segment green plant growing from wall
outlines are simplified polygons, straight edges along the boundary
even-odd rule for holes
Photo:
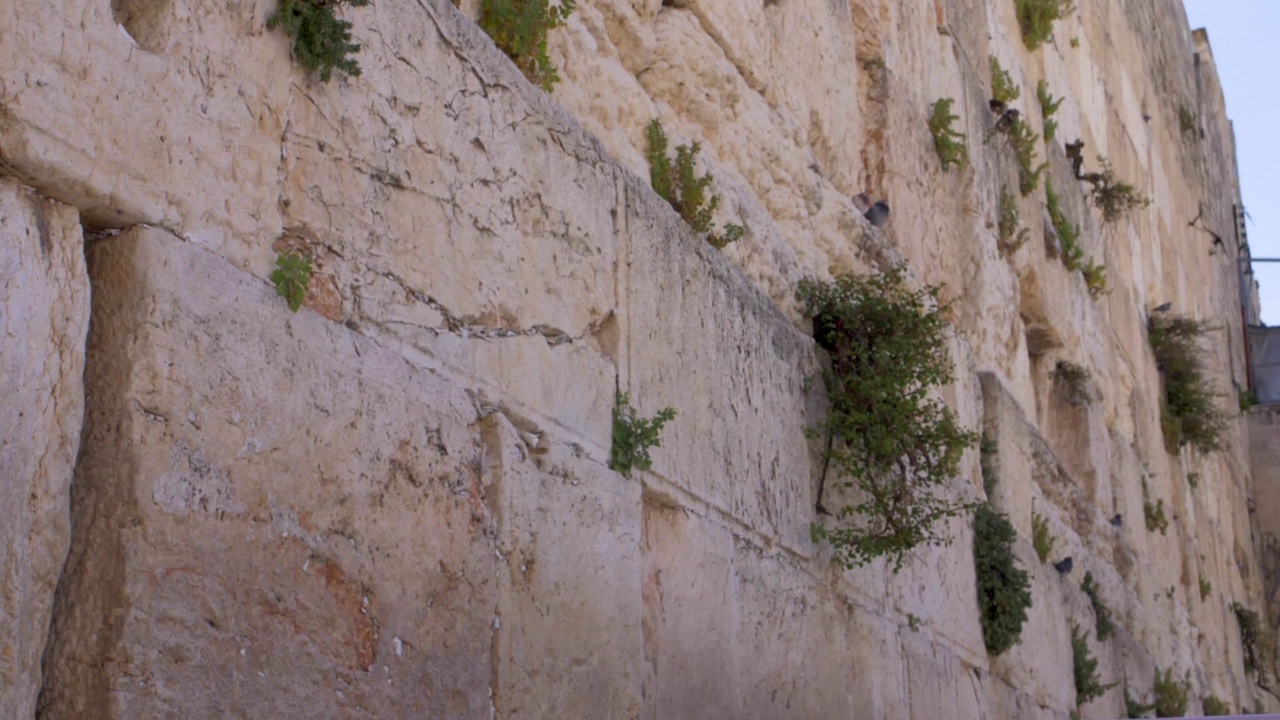
[[[1181,133],[1185,135],[1189,134],[1194,136],[1198,130],[1198,117],[1185,105],[1180,105],[1178,111],[1178,118]]]
[[[654,119],[646,127],[651,184],[657,194],[668,202],[694,231],[704,235],[709,243],[719,249],[741,238],[746,230],[741,226],[727,223],[722,234],[716,232],[713,217],[715,210],[719,207],[720,197],[713,194],[708,200],[706,192],[714,178],[708,173],[699,177],[696,172],[696,163],[700,147],[699,143],[677,145],[674,163],[668,155],[668,138],[659,121]]]
[[[962,168],[968,163],[968,151],[964,142],[965,136],[952,128],[952,124],[960,118],[950,112],[954,101],[951,97],[938,100],[932,107],[932,112],[927,125],[934,139],[935,150],[945,171],[952,167]]]
[[[659,435],[665,424],[675,418],[677,412],[670,406],[658,412],[656,416],[646,419],[638,417],[630,402],[629,394],[618,392],[615,399],[615,406],[612,412],[612,446],[609,464],[610,468],[629,477],[633,469],[644,471],[650,470],[652,461],[649,450],[661,445]]]
[[[1072,0],[1015,0],[1016,13],[1025,45],[1032,52],[1053,38],[1052,27],[1054,22],[1065,17],[1076,9]]]
[[[1108,283],[1105,265],[1097,263],[1091,257],[1084,264],[1080,271],[1086,283],[1086,288],[1091,298],[1096,300],[1100,297],[1109,293],[1110,289]]]
[[[481,0],[478,24],[490,37],[498,48],[506,54],[529,80],[550,93],[560,78],[547,53],[547,38],[550,31],[564,25],[575,8],[576,0],[562,0],[558,6],[552,6],[548,0]]]
[[[998,246],[1002,256],[1009,256],[1018,250],[1027,240],[1029,236],[1029,230],[1021,226],[1019,209],[1015,198],[1006,187],[1002,187],[999,200],[998,237]]]
[[[995,56],[989,56],[989,64],[992,88],[992,97],[1004,106],[1020,98],[1020,89],[1012,79],[1009,73],[1004,70]]]
[[[1144,501],[1144,518],[1146,527],[1149,532],[1159,531],[1163,535],[1167,535],[1168,521],[1164,512],[1163,503],[1163,499],[1159,499],[1155,505],[1148,501]]]
[[[996,472],[995,459],[998,452],[998,445],[991,437],[984,432],[981,436],[979,445],[980,453],[980,470],[983,482],[984,493],[989,503],[993,500],[998,478]]]
[[[1111,688],[1118,683],[1102,684],[1097,672],[1098,660],[1092,656],[1087,640],[1087,633],[1081,630],[1078,625],[1072,622],[1072,635],[1073,665],[1077,704],[1082,705],[1102,696]]]
[[[1013,545],[1017,534],[1006,517],[992,509],[989,504],[982,504],[976,510],[974,520],[974,553],[979,610],[985,645],[991,656],[998,656],[1019,642],[1022,627],[1027,618],[1027,610],[1032,604],[1027,573],[1016,566]]]
[[[1156,712],[1157,718],[1183,717],[1186,712],[1190,687],[1190,683],[1187,678],[1180,682],[1174,679],[1172,675],[1172,668],[1161,671],[1158,667],[1155,671],[1154,684],[1154,690],[1155,700],[1152,707]]]
[[[1155,710],[1155,704],[1144,704],[1132,697],[1129,693],[1128,686],[1123,689],[1126,714],[1126,718],[1143,718],[1149,712]]]
[[[1198,488],[1200,477],[1198,473],[1191,472],[1187,474],[1186,478],[1189,486],[1193,489]]]
[[[1260,675],[1265,666],[1263,655],[1266,649],[1266,645],[1263,641],[1265,637],[1258,614],[1233,601],[1230,607],[1236,618],[1240,630],[1242,651],[1245,673],[1252,675]]]
[[[1118,180],[1108,160],[1100,156],[1099,161],[1103,169],[1101,173],[1084,173],[1081,178],[1091,185],[1090,194],[1095,206],[1101,210],[1103,222],[1115,222],[1134,210],[1145,208],[1150,205],[1150,199],[1131,184]]]
[[[1211,582],[1205,579],[1202,574],[1199,578],[1199,591],[1201,600],[1204,601],[1208,599],[1212,591],[1212,586]]]
[[[1204,716],[1227,716],[1232,714],[1230,707],[1225,702],[1213,695],[1202,698],[1203,712]]]
[[[1068,220],[1060,205],[1060,198],[1056,193],[1051,181],[1046,180],[1046,193],[1047,209],[1061,248],[1061,259],[1064,266],[1071,271],[1080,270],[1083,266],[1084,251],[1079,241],[1080,232],[1079,227]]]
[[[813,323],[815,341],[831,355],[831,369],[825,374],[830,403],[823,429],[831,436],[827,457],[844,487],[857,489],[857,500],[837,512],[839,527],[812,526],[815,540],[825,540],[833,546],[837,561],[847,568],[862,565],[882,556],[891,560],[895,572],[901,568],[905,555],[919,544],[948,542],[938,527],[974,505],[948,500],[938,493],[959,474],[962,452],[978,442],[978,434],[960,428],[951,410],[930,395],[930,389],[953,381],[953,367],[945,344],[947,306],[939,301],[939,286],[907,289],[904,268],[898,267],[876,276],[845,275],[830,283],[803,280],[796,291]],[[824,513],[821,487],[817,507]]]
[[[1051,118],[1057,111],[1065,98],[1054,98],[1050,93],[1046,81],[1042,79],[1037,85],[1037,98],[1039,102],[1044,120],[1044,129],[1043,136],[1046,143],[1051,142],[1056,135],[1057,122]]]
[[[1039,186],[1041,176],[1048,167],[1048,162],[1036,165],[1037,153],[1036,146],[1039,139],[1024,118],[1020,117],[1009,127],[1008,135],[1018,161],[1019,171],[1019,187],[1023,196],[1031,195]]]
[[[1095,399],[1090,386],[1091,382],[1091,372],[1086,368],[1066,360],[1059,360],[1051,374],[1053,380],[1062,386],[1069,403],[1075,405],[1088,405]]]
[[[1033,547],[1042,563],[1047,561],[1057,540],[1050,533],[1047,519],[1033,511],[1032,518],[1033,540]]]
[[[1082,589],[1090,599],[1096,618],[1095,628],[1098,641],[1104,641],[1114,634],[1115,629],[1110,610],[1100,598],[1091,572],[1086,572],[1082,584]]]
[[[352,54],[359,52],[362,46],[351,42],[351,23],[335,16],[336,9],[344,4],[353,7],[366,7],[369,0],[282,0],[267,20],[266,27],[271,30],[279,26],[292,39],[291,54],[307,71],[316,73],[322,82],[328,82],[334,70],[358,77],[362,73]]]
[[[1244,388],[1238,388],[1237,393],[1238,405],[1241,412],[1248,412],[1254,406],[1258,404],[1257,395],[1251,390]]]
[[[310,259],[301,253],[293,251],[287,251],[278,255],[276,261],[277,269],[270,274],[270,279],[275,287],[278,294],[286,299],[289,307],[293,312],[297,312],[303,304],[312,274],[312,264]]]
[[[1164,395],[1162,422],[1167,448],[1173,454],[1180,446],[1189,445],[1204,453],[1221,449],[1221,438],[1226,430],[1226,414],[1215,405],[1218,394],[1213,391],[1206,373],[1204,355],[1201,345],[1202,338],[1211,327],[1206,323],[1183,317],[1161,313],[1150,316],[1148,323],[1148,335],[1158,368],[1164,380]]]

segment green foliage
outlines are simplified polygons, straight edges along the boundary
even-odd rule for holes
[[[1050,180],[1046,179],[1045,187],[1046,191],[1047,208],[1061,247],[1061,259],[1064,265],[1069,270],[1074,271],[1083,269],[1084,250],[1079,241],[1080,230],[1078,225],[1070,223],[1060,205],[1060,198],[1056,193]]]
[[[1233,602],[1230,607],[1236,617],[1241,633],[1242,654],[1244,661],[1244,668],[1247,674],[1254,674],[1264,667],[1262,660],[1262,654],[1265,650],[1262,641],[1264,635],[1257,613]]]
[[[1244,388],[1238,388],[1237,391],[1238,404],[1241,412],[1246,412],[1259,403],[1256,394],[1251,390]]]
[[[1172,678],[1172,667],[1162,672],[1157,668],[1155,672],[1154,683],[1155,702],[1152,707],[1156,712],[1157,718],[1183,717],[1186,712],[1190,687],[1189,678],[1179,682]]]
[[[1052,27],[1054,22],[1065,17],[1076,9],[1072,0],[1015,0],[1016,13],[1026,47],[1033,51],[1053,38]]]
[[[994,656],[1000,655],[1019,641],[1022,627],[1027,618],[1027,610],[1032,604],[1027,573],[1016,566],[1013,549],[1016,533],[1008,519],[985,503],[976,508],[974,523],[974,554],[979,608],[984,640],[989,653]]]
[[[1015,252],[1026,242],[1029,236],[1029,230],[1020,226],[1020,215],[1016,200],[1006,187],[1002,187],[999,202],[998,235],[998,246],[1002,255],[1007,256]]]
[[[827,457],[845,487],[857,487],[859,501],[838,511],[838,519],[851,522],[834,529],[814,526],[813,535],[834,545],[837,560],[846,567],[859,566],[884,555],[891,559],[896,573],[908,551],[922,543],[946,543],[937,526],[973,506],[944,499],[938,494],[946,483],[958,475],[963,451],[978,442],[978,435],[960,428],[951,410],[929,395],[930,388],[953,381],[953,367],[945,344],[946,306],[938,304],[939,287],[929,286],[915,291],[906,288],[904,271],[900,266],[877,276],[842,276],[832,283],[802,280],[796,293],[813,319],[815,341],[831,355],[831,368],[826,377],[830,406],[824,428],[833,438]]]
[[[1091,374],[1087,368],[1065,360],[1059,360],[1051,374],[1054,380],[1064,386],[1069,403],[1075,405],[1088,405],[1094,398],[1090,388]]]
[[[994,458],[998,451],[998,445],[991,437],[984,432],[981,436],[980,445],[980,469],[982,477],[984,491],[989,503],[994,496],[997,482],[996,469],[994,465]]]
[[[1095,262],[1091,257],[1084,264],[1080,271],[1085,280],[1088,293],[1092,299],[1096,299],[1110,292],[1106,272],[1106,266]]]
[[[1047,519],[1033,511],[1032,521],[1033,537],[1033,546],[1041,562],[1046,562],[1052,551],[1056,541],[1049,531]]]
[[[1157,366],[1164,378],[1165,393],[1162,422],[1168,450],[1175,453],[1178,447],[1189,444],[1203,453],[1221,449],[1221,439],[1226,430],[1226,414],[1216,406],[1217,393],[1213,391],[1205,371],[1205,359],[1199,342],[1210,327],[1206,322],[1161,313],[1152,315],[1148,321],[1149,340],[1156,359]]]
[[[312,264],[310,259],[301,253],[291,251],[287,251],[278,255],[276,261],[277,269],[269,276],[276,289],[278,294],[286,299],[291,310],[296,313],[303,304],[312,273]]]
[[[1153,505],[1150,501],[1144,501],[1144,518],[1146,527],[1149,532],[1159,531],[1163,535],[1167,534],[1168,522],[1163,509],[1163,499],[1159,499],[1157,503]]]
[[[920,618],[912,613],[907,613],[908,628],[914,632],[918,632],[920,628]]]
[[[1123,691],[1124,693],[1124,700],[1127,718],[1140,718],[1144,717],[1146,713],[1155,709],[1155,704],[1144,704],[1130,696],[1128,688],[1126,686]]]
[[[993,98],[1006,105],[1020,98],[1020,89],[1012,79],[1008,72],[1004,70],[995,56],[989,56],[989,63]]]
[[[1232,714],[1231,710],[1227,703],[1212,695],[1202,698],[1203,712],[1204,716],[1226,716]]]
[[[1037,86],[1037,97],[1042,110],[1042,116],[1044,120],[1044,131],[1043,136],[1046,143],[1052,141],[1056,134],[1057,122],[1051,118],[1059,108],[1065,98],[1053,98],[1048,89],[1047,82],[1041,78]]]
[[[1036,159],[1037,153],[1036,146],[1039,139],[1024,118],[1020,117],[1010,125],[1008,134],[1018,160],[1019,170],[1019,182],[1020,190],[1023,196],[1029,195],[1038,188],[1041,175],[1050,166],[1047,162],[1036,165]]]
[[[668,139],[659,121],[654,118],[646,128],[651,184],[658,195],[669,202],[676,211],[695,232],[705,234],[707,241],[719,250],[741,238],[746,229],[741,226],[727,223],[723,233],[716,233],[712,217],[720,202],[720,197],[714,194],[707,200],[706,191],[713,180],[712,174],[697,175],[695,167],[700,143],[678,145],[674,164],[668,156]]]
[[[1072,623],[1072,636],[1073,664],[1077,704],[1082,705],[1102,696],[1110,688],[1115,687],[1117,683],[1102,684],[1097,672],[1098,660],[1092,656],[1087,640],[1087,632],[1081,631],[1077,624]]]
[[[1198,117],[1187,106],[1181,105],[1178,110],[1178,115],[1180,130],[1184,135],[1188,134],[1195,135],[1198,130]]]
[[[615,407],[612,413],[612,446],[609,464],[612,469],[629,477],[632,469],[646,471],[651,467],[652,461],[649,452],[650,448],[660,446],[659,434],[666,423],[675,418],[676,411],[669,407],[660,411],[653,418],[645,419],[637,417],[635,409],[630,405],[629,394],[620,392],[616,394]]]
[[[1105,641],[1114,633],[1115,627],[1112,621],[1110,610],[1099,597],[1091,572],[1086,572],[1082,584],[1082,589],[1090,599],[1096,617],[1095,630],[1099,641]]]
[[[1201,575],[1199,578],[1199,589],[1201,600],[1204,601],[1208,599],[1212,591],[1212,584]]]
[[[547,53],[547,36],[550,31],[564,25],[575,8],[576,0],[562,0],[558,7],[551,7],[549,0],[482,0],[478,22],[480,26],[531,82],[550,93],[560,78]]]
[[[1095,205],[1101,210],[1104,222],[1115,222],[1133,210],[1144,208],[1150,205],[1150,199],[1131,184],[1118,180],[1109,162],[1104,158],[1098,158],[1103,168],[1102,173],[1087,173],[1082,177],[1092,186],[1090,192]]]
[[[293,56],[308,72],[316,72],[321,82],[327,82],[334,70],[358,77],[362,71],[350,54],[359,52],[361,46],[351,42],[351,23],[336,17],[335,10],[344,4],[360,8],[368,4],[368,0],[282,0],[267,21],[266,28],[273,29],[280,26],[292,40],[291,52]]]
[[[949,97],[938,100],[932,107],[932,113],[927,125],[935,141],[935,148],[945,172],[952,166],[962,168],[968,163],[968,152],[964,142],[965,136],[952,128],[952,123],[960,118],[950,112],[955,100]]]

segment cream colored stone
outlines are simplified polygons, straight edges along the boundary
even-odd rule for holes
[[[70,543],[70,483],[80,444],[84,402],[83,374],[89,314],[89,281],[84,261],[82,232],[74,209],[48,199],[8,178],[0,178],[0,343],[0,384],[6,395],[0,406],[0,717],[33,718],[42,677],[40,662],[48,633],[54,593]]]

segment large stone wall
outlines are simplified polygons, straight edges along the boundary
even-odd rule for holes
[[[1021,45],[1011,3],[952,0],[797,0],[780,3],[584,0],[550,47],[564,80],[550,97],[531,86],[468,19],[477,4],[423,0],[350,9],[364,74],[319,85],[292,66],[285,38],[262,27],[273,1],[72,0],[0,7],[0,164],[11,205],[54,208],[71,248],[85,226],[95,303],[83,353],[73,323],[46,338],[27,330],[30,363],[61,347],[67,408],[87,397],[73,491],[70,553],[53,599],[66,525],[41,533],[49,558],[12,564],[43,579],[19,586],[44,613],[0,626],[6,685],[0,716],[29,717],[39,687],[42,718],[279,717],[936,717],[1066,717],[1075,707],[1069,625],[1094,622],[1078,578],[1091,571],[1120,628],[1115,640],[1091,643],[1111,692],[1082,709],[1085,717],[1123,714],[1123,688],[1147,697],[1156,667],[1192,678],[1194,703],[1211,693],[1251,707],[1258,694],[1245,677],[1230,602],[1259,606],[1264,588],[1248,512],[1249,468],[1244,422],[1234,421],[1223,453],[1167,455],[1158,423],[1160,381],[1144,333],[1147,308],[1162,302],[1223,327],[1210,365],[1224,395],[1244,379],[1232,241],[1219,250],[1192,220],[1230,240],[1237,194],[1233,143],[1206,37],[1192,38],[1179,8],[1142,0],[1090,5],[1056,27],[1057,41],[1032,54]],[[990,660],[978,624],[969,521],[953,521],[951,546],[919,550],[898,575],[882,564],[841,572],[810,538],[820,445],[805,437],[822,413],[821,363],[792,299],[796,279],[882,268],[905,261],[914,280],[945,284],[954,307],[956,383],[942,393],[968,427],[982,427],[997,445],[995,503],[1014,523],[1035,599],[1020,647]],[[1062,97],[1058,141],[1079,138],[1155,200],[1124,223],[1102,225],[1055,142],[1040,150],[1089,253],[1107,265],[1113,291],[1096,302],[1041,242],[1041,194],[1019,201],[1034,240],[1006,259],[995,246],[997,197],[1017,177],[1008,145],[988,135],[987,56],[998,56],[1022,86],[1022,108],[1037,130],[1036,81]],[[678,140],[699,140],[724,202],[720,220],[746,224],[747,237],[720,253],[694,236],[644,182],[643,126],[658,116]],[[629,392],[642,415],[676,407],[651,471],[627,478],[608,469],[614,392]],[[924,123],[929,104],[955,96],[973,160],[963,172],[941,173]],[[317,258],[306,310],[292,316],[266,281],[277,250],[301,248]],[[63,512],[79,417],[72,411],[36,439],[63,448],[41,512]],[[1062,577],[1030,549],[1033,506],[1080,569]],[[1072,405],[1051,373],[1060,359],[1089,367],[1097,401]],[[884,231],[870,229],[848,198],[861,189],[890,199],[895,213]],[[1169,532],[1149,533],[1141,521],[1146,498],[1165,501]],[[952,494],[982,496],[976,450]],[[26,492],[27,475],[4,472],[1,498]],[[1180,131],[1181,107],[1195,111],[1203,133]]]

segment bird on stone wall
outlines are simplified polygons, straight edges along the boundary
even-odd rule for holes
[[[1172,304],[1171,302],[1166,302],[1152,309],[1152,312],[1159,313],[1165,313],[1171,310]]]
[[[1020,118],[1020,112],[1016,109],[1009,109],[1000,116],[991,133],[996,133],[1007,132]]]
[[[1072,556],[1068,556],[1064,559],[1052,565],[1060,574],[1065,575],[1071,572],[1073,568],[1073,560]]]
[[[889,219],[890,209],[888,205],[885,201],[878,201],[863,215],[875,228],[883,227]]]
[[[991,98],[989,101],[989,107],[993,114],[998,117],[1003,115],[1006,111],[1008,109],[1006,103],[996,98]]]

